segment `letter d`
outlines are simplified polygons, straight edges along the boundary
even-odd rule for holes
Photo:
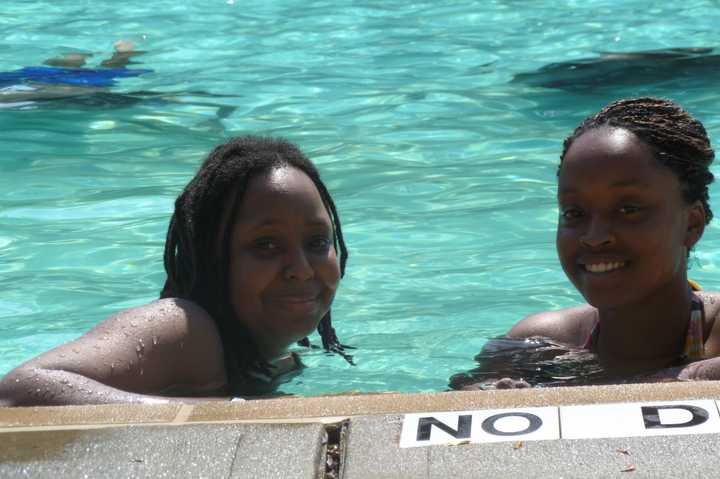
[[[690,427],[698,425],[707,421],[709,417],[708,412],[704,409],[696,406],[686,405],[667,405],[663,406],[645,406],[641,407],[644,423],[646,429],[679,428]],[[687,411],[691,413],[692,418],[684,423],[664,424],[660,419],[659,410],[670,410],[673,409],[678,409]]]

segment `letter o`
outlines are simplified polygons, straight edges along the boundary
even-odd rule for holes
[[[481,427],[486,433],[498,436],[515,436],[527,434],[537,431],[543,424],[541,418],[533,414],[520,412],[508,412],[491,416],[484,420]],[[528,427],[525,430],[513,432],[506,432],[498,430],[495,426],[496,421],[508,417],[521,417],[529,421]]]

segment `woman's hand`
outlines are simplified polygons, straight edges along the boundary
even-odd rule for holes
[[[681,368],[677,376],[678,380],[716,380],[720,379],[720,358],[712,358],[706,360],[696,361]]]
[[[647,382],[687,381],[706,380],[720,380],[720,357],[698,361],[682,366],[663,369],[643,379]]]
[[[469,384],[464,385],[461,389],[466,391],[475,390],[513,389],[518,389],[529,388],[532,386],[523,379],[514,379],[507,377],[506,378],[485,380],[486,381]]]

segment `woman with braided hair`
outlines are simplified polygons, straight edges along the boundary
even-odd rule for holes
[[[512,339],[544,338],[556,345],[593,352],[610,380],[720,379],[720,294],[702,291],[687,275],[688,254],[700,239],[713,214],[708,203],[708,186],[714,179],[709,167],[715,157],[703,125],[672,101],[654,98],[638,98],[614,102],[584,121],[565,141],[558,171],[558,193],[559,215],[556,244],[561,264],[568,278],[587,301],[585,305],[531,315],[515,325],[506,336]],[[494,382],[496,388],[528,387],[528,382],[515,377]],[[479,384],[467,385],[469,377],[460,375],[452,379],[455,389],[473,389]],[[496,368],[504,374],[514,374],[507,368]]]
[[[348,257],[334,203],[314,166],[297,147],[283,140],[248,136],[231,140],[213,150],[175,203],[165,247],[167,279],[158,301],[116,314],[80,338],[49,351],[9,372],[0,382],[0,401],[10,405],[71,404],[183,401],[233,396],[251,396],[271,392],[283,375],[301,369],[298,355],[288,352],[288,346],[296,342],[309,347],[307,335],[317,328],[325,349],[352,360],[338,340],[331,323],[330,306]]]

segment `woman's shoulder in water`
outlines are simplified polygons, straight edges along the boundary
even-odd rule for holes
[[[156,353],[157,367],[162,368],[162,362],[169,361],[173,363],[167,365],[168,370],[177,371],[171,389],[188,389],[187,394],[204,392],[194,390],[198,388],[205,390],[219,387],[217,383],[226,376],[222,341],[215,321],[205,309],[193,301],[179,298],[163,298],[141,306],[122,311],[102,322],[94,329],[88,332],[88,336],[95,339],[109,333],[120,340],[134,342],[136,355],[144,349],[144,354]]]
[[[507,337],[517,339],[532,337],[542,337],[567,346],[582,347],[591,333],[597,318],[597,309],[587,304],[558,310],[546,311],[529,315],[514,325],[511,330],[507,333]]]
[[[227,380],[221,339],[214,321],[205,310],[192,301],[169,298],[122,311],[110,317],[76,340],[63,344],[17,367],[0,380],[0,398],[11,405],[72,404],[87,404],[109,402],[150,402],[160,400],[168,395],[193,397],[225,395]]]

